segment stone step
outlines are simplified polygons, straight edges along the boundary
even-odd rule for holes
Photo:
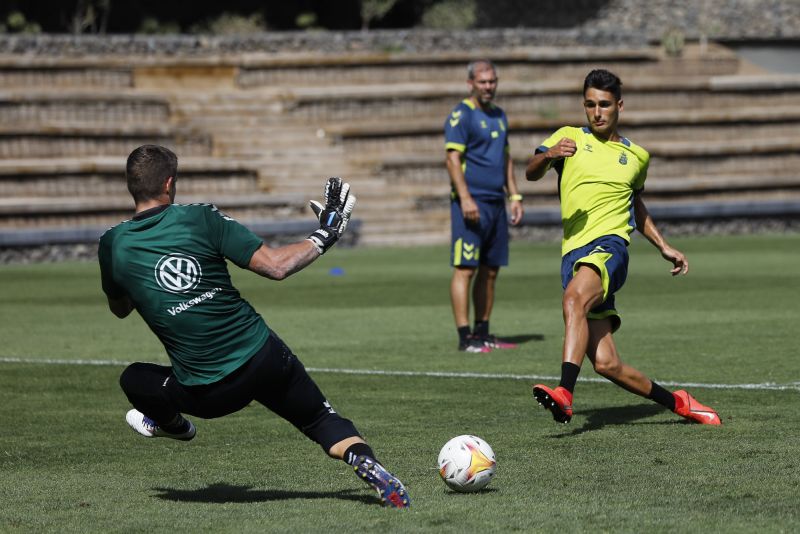
[[[74,197],[50,196],[0,198],[0,216],[51,214],[74,214],[130,211],[133,207],[133,201],[128,194],[111,196],[88,196]],[[212,199],[206,197],[179,193],[174,201],[180,204],[213,203],[221,209],[264,208],[286,208],[299,212],[305,210],[306,200],[298,195],[253,194],[239,195],[214,195]]]
[[[83,196],[88,195],[113,196],[125,191],[125,155],[120,157],[111,157],[0,159],[0,197],[29,196]],[[250,163],[228,159],[179,157],[179,175],[178,186],[179,192],[194,195],[206,195],[228,193],[259,193],[258,169]]]
[[[690,140],[701,142],[708,140],[728,140],[733,137],[745,136],[749,138],[779,137],[797,135],[797,125],[800,121],[800,107],[776,107],[754,108],[683,110],[627,112],[623,115],[622,133],[634,141],[647,147],[648,142]],[[324,135],[351,153],[434,152],[441,154],[444,150],[443,120],[419,117],[390,123],[378,121],[344,123],[325,127]],[[509,117],[512,146],[533,148],[563,125],[584,125],[586,120],[584,115],[574,114],[569,116],[554,118],[545,118],[533,115],[514,117]]]
[[[287,100],[285,114],[292,119],[332,124],[351,120],[355,117],[368,116],[388,122],[416,117],[444,118],[460,100],[467,96],[463,84],[418,84],[340,86],[329,88],[296,88],[293,93],[293,100]],[[765,75],[758,78],[744,77],[719,77],[691,76],[666,79],[662,77],[638,78],[625,82],[624,100],[629,111],[655,109],[696,109],[785,106],[790,107],[800,105],[800,75]],[[582,79],[569,80],[554,79],[536,82],[511,82],[501,85],[498,91],[497,102],[510,117],[533,114],[545,117],[571,116],[575,114],[576,100],[580,98]]]
[[[433,245],[444,245],[450,242],[450,232],[449,227],[445,230],[398,234],[394,233],[375,234],[368,231],[364,227],[359,238],[358,245],[381,247],[409,247]]]
[[[210,154],[212,150],[212,141],[210,136],[196,129],[165,124],[151,125],[134,123],[106,124],[74,124],[62,122],[26,123],[3,123],[0,127],[0,158],[7,159],[82,156],[126,155],[140,145],[149,143],[167,146],[178,153],[186,156]]]
[[[128,123],[143,124],[168,122],[170,116],[169,103],[165,98],[157,95],[140,94],[130,91],[99,92],[95,91],[72,91],[55,88],[48,90],[38,88],[34,90],[20,91],[0,90],[0,124],[23,124],[44,122],[93,123],[110,123],[117,124]]]
[[[773,139],[748,139],[746,147],[727,141],[710,141],[702,143],[683,141],[652,142],[646,147],[651,154],[650,173],[669,175],[726,174],[740,172],[758,172],[766,167],[771,171],[796,169],[800,158],[800,137]],[[427,154],[409,153],[373,158],[365,158],[353,163],[361,165],[388,180],[405,180],[434,183],[438,182],[444,167],[442,154]],[[530,155],[529,151],[511,148],[517,170],[522,168]],[[525,174],[518,174],[519,180]]]

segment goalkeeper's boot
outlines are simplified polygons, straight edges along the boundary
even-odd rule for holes
[[[488,335],[480,337],[485,346],[491,349],[512,349],[517,348],[517,344],[507,341],[503,340],[492,334],[488,334]]]
[[[468,336],[465,340],[460,342],[458,348],[459,351],[471,353],[486,353],[491,352],[491,348],[485,344],[482,340],[476,337],[472,336]]]
[[[674,412],[682,417],[701,424],[712,425],[721,425],[721,421],[719,415],[712,408],[702,405],[687,392],[683,390],[672,392],[676,402]]]
[[[361,455],[356,460],[354,464],[354,470],[358,476],[378,492],[382,503],[387,506],[397,508],[410,508],[410,500],[407,492],[400,480],[390,473],[380,464],[369,456]]]
[[[171,425],[168,430],[160,426],[153,420],[146,416],[141,412],[135,409],[132,409],[126,413],[126,421],[134,431],[146,437],[152,438],[159,437],[165,437],[178,440],[188,441],[194,438],[196,434],[196,428],[189,420],[178,414],[178,421]]]
[[[533,395],[537,402],[551,412],[555,421],[563,423],[569,423],[573,414],[572,405],[572,393],[560,386],[553,389],[541,384],[536,384],[533,388]]]

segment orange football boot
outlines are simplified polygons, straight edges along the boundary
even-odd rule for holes
[[[675,413],[683,417],[701,424],[714,425],[721,425],[721,421],[719,416],[716,411],[709,407],[702,405],[687,392],[684,390],[674,391],[675,403]]]
[[[533,386],[533,396],[539,404],[550,410],[555,421],[563,423],[569,423],[573,414],[572,405],[573,395],[566,389],[560,386],[553,389],[541,384],[537,384]]]

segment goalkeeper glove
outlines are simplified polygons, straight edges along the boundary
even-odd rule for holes
[[[325,205],[313,200],[309,203],[320,223],[320,228],[311,233],[307,239],[312,242],[320,254],[324,254],[339,238],[346,229],[352,211],[356,201],[356,197],[350,194],[350,187],[348,183],[343,183],[340,177],[331,177],[327,181],[325,189]]]

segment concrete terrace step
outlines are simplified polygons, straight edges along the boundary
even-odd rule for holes
[[[732,138],[771,138],[797,135],[800,119],[800,107],[788,107],[784,106],[725,109],[702,109],[655,111],[631,111],[623,114],[621,132],[637,143],[648,148],[653,142],[691,140],[701,144],[710,141],[728,141]],[[324,135],[351,153],[383,154],[400,153],[444,153],[444,140],[442,120],[429,117],[419,117],[401,121],[381,122],[375,121],[332,125],[324,127]],[[585,116],[574,114],[568,116],[548,118],[533,115],[509,116],[512,146],[532,151],[543,140],[563,125],[585,125]]]
[[[49,196],[60,195],[67,196],[100,195],[113,196],[126,191],[124,174],[127,155],[118,157],[107,157],[6,159],[0,159],[0,197],[25,196]],[[195,157],[179,157],[179,192],[187,194],[204,195],[219,193],[259,193],[258,168],[251,162],[219,158]]]
[[[346,79],[361,82],[379,77],[390,82],[402,80],[459,79],[464,78],[464,66],[477,55],[490,56],[502,71],[504,79],[542,75],[549,72],[569,72],[570,68],[583,71],[591,65],[601,65],[614,68],[621,72],[650,69],[674,70],[677,62],[683,72],[735,72],[740,61],[729,49],[711,44],[704,47],[688,44],[680,61],[666,59],[659,47],[643,47],[631,49],[580,46],[560,47],[543,46],[433,53],[352,51],[337,53],[280,52],[214,53],[192,56],[106,54],[102,55],[38,56],[0,55],[0,86],[24,86],[29,85],[123,87],[160,81],[172,74],[181,84],[190,85],[187,80],[214,86],[208,78],[218,78],[217,84],[224,83],[245,87],[280,84],[317,83]]]
[[[133,209],[133,201],[129,195],[116,195],[118,196],[81,197],[77,198],[61,197],[24,197],[4,198],[0,199],[0,216],[19,215],[100,213],[110,212],[129,211]],[[298,195],[253,194],[237,195],[214,195],[213,200],[203,196],[177,194],[176,203],[182,204],[205,203],[213,203],[222,209],[262,207],[269,208],[288,208],[298,211],[304,211],[307,200]]]
[[[751,93],[785,91],[800,91],[800,74],[765,74],[742,76],[687,76],[680,78],[667,78],[658,76],[640,77],[624,82],[625,93],[703,92],[736,93]],[[419,83],[338,85],[322,87],[301,87],[285,91],[286,98],[291,98],[299,103],[323,101],[397,99],[423,97],[467,97],[464,83],[452,82],[448,83]],[[497,95],[530,95],[565,94],[580,97],[583,79],[570,80],[559,78],[550,78],[542,81],[510,82],[501,85]]]
[[[210,154],[212,149],[211,137],[197,129],[172,125],[168,123],[157,124],[119,123],[91,124],[72,123],[67,121],[51,122],[26,122],[0,123],[0,158],[41,158],[74,155],[89,155],[126,154],[141,144],[152,143],[168,146],[180,154],[191,155]]]
[[[297,88],[287,97],[285,114],[293,119],[332,124],[341,121],[351,121],[353,117],[370,116],[387,122],[422,116],[444,119],[451,109],[466,96],[464,84],[447,84],[419,83],[412,84],[342,86],[319,88]],[[659,78],[635,78],[625,83],[625,100],[628,111],[654,109],[686,109],[791,106],[800,105],[800,75],[765,75],[756,79],[745,77],[737,84],[738,77],[725,77],[716,81],[713,77],[694,76],[669,79]],[[499,88],[497,103],[511,116],[536,114],[546,117],[556,117],[574,114],[581,90],[581,80],[554,79],[535,82],[508,82]]]
[[[369,231],[365,225],[361,233],[358,243],[367,246],[396,247],[404,247],[434,245],[444,245],[448,243],[450,239],[450,233],[449,224],[446,229],[421,231],[413,233],[373,233]]]
[[[699,143],[692,141],[678,141],[652,142],[646,147],[651,156],[651,168],[653,167],[652,158],[660,158],[665,160],[674,159],[690,159],[714,157],[734,157],[777,154],[797,154],[800,150],[800,130],[794,138],[773,139],[749,139],[743,143],[732,143],[728,140],[710,141]],[[374,158],[363,158],[357,161],[366,168],[372,165],[376,165],[378,169],[391,171],[409,168],[443,167],[444,159],[442,154],[412,154],[395,154]],[[530,151],[512,149],[512,155],[515,161],[526,161],[530,155]]]
[[[800,119],[800,108],[786,106],[782,107],[769,106],[765,107],[746,107],[730,109],[694,109],[625,111],[621,125],[625,127],[640,126],[692,125],[751,124],[792,122],[797,123]],[[327,125],[322,128],[326,136],[338,140],[362,138],[423,135],[432,133],[443,137],[443,128],[444,118],[428,117],[416,117],[389,123],[374,120]],[[512,131],[551,131],[567,124],[582,125],[587,120],[582,113],[574,113],[563,117],[544,117],[536,115],[509,116],[509,126]]]
[[[20,123],[50,121],[61,121],[94,123],[101,122],[120,123],[124,122],[147,123],[168,122],[170,114],[168,101],[163,97],[157,95],[141,94],[128,90],[121,90],[111,93],[107,91],[90,91],[55,89],[49,90],[36,89],[30,90],[0,90],[0,122],[5,123]]]
[[[77,243],[96,243],[105,231],[121,221],[117,220],[107,224],[87,224],[75,225],[66,224],[58,226],[44,226],[36,228],[10,229],[0,228],[0,247],[10,247],[52,244]],[[284,218],[279,219],[261,218],[253,218],[240,221],[246,226],[270,243],[300,240],[319,226],[313,220]],[[351,220],[346,237],[348,241],[356,240],[362,223],[358,220]]]
[[[460,80],[465,78],[465,65],[476,57],[491,57],[498,67],[503,80],[531,79],[547,76],[583,76],[591,67],[602,66],[623,75],[634,72],[661,73],[667,74],[679,71],[683,73],[723,74],[736,72],[740,61],[730,50],[713,44],[705,47],[688,45],[682,58],[678,61],[666,57],[658,47],[648,47],[629,49],[577,46],[565,47],[526,47],[518,49],[452,52],[435,54],[387,53],[357,53],[330,55],[294,54],[261,59],[255,58],[240,67],[238,82],[243,87],[284,84],[289,85],[320,83],[334,79],[338,80],[366,82],[380,79],[390,83],[405,81]]]

